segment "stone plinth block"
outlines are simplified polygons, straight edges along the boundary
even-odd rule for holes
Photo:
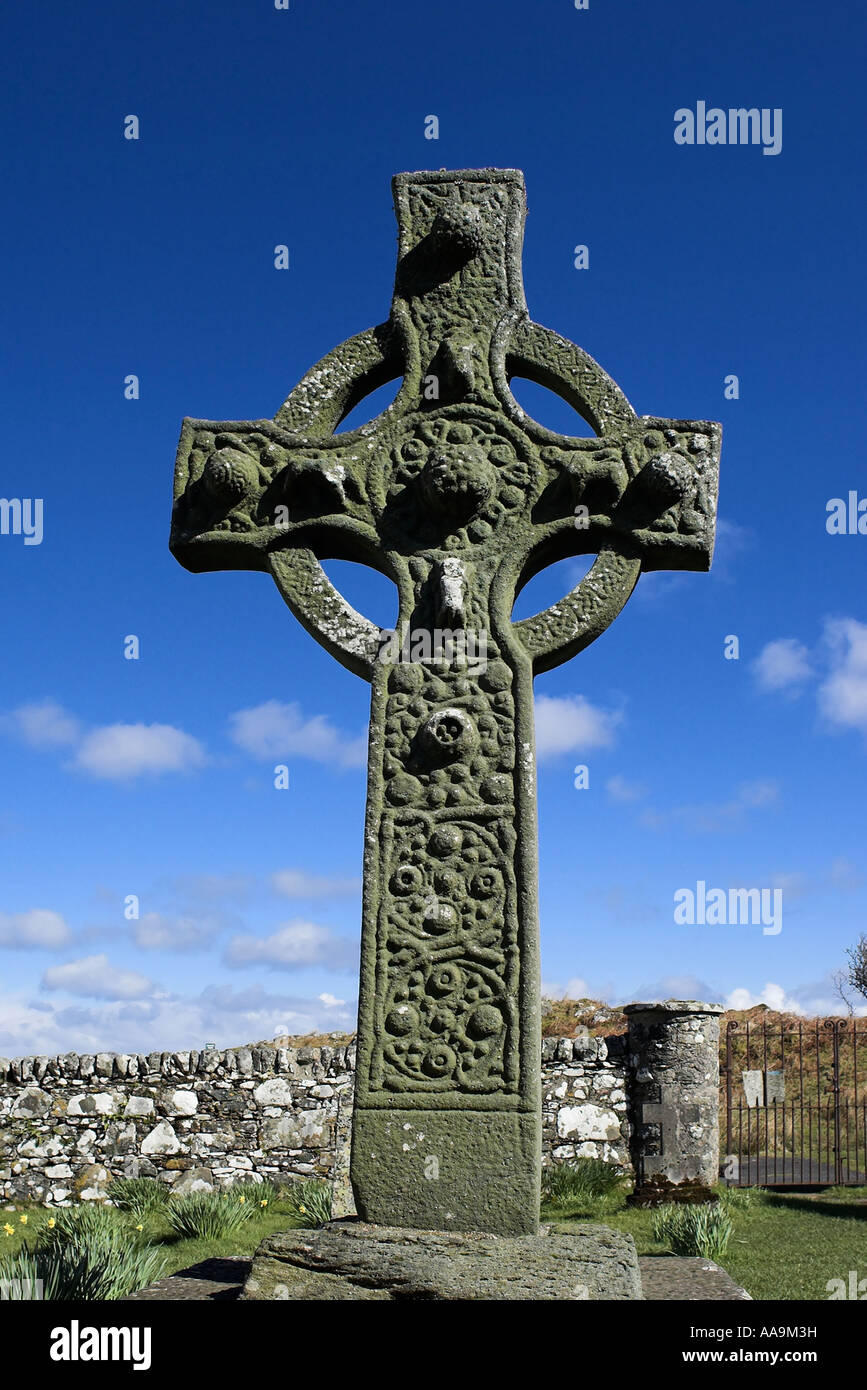
[[[496,1301],[555,1301],[639,1300],[643,1297],[634,1240],[629,1235],[592,1223],[576,1223],[566,1235],[545,1226],[534,1236],[502,1236],[376,1226],[358,1221],[337,1221],[315,1231],[288,1231],[269,1236],[259,1247],[241,1297],[248,1301],[355,1301],[359,1300]]]
[[[352,1144],[352,1176],[357,1211],[363,1220],[388,1226],[415,1227],[448,1231],[485,1231],[502,1235],[534,1235],[538,1232],[539,1142],[537,1116],[479,1111],[355,1110]]]

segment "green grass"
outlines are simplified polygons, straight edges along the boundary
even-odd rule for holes
[[[867,1277],[867,1206],[857,1204],[857,1198],[867,1195],[864,1189],[835,1189],[814,1199],[802,1193],[774,1193],[752,1188],[753,1200],[739,1209],[723,1200],[735,1227],[720,1265],[757,1300],[792,1300],[825,1301],[829,1296],[826,1286],[830,1279],[848,1280],[849,1270],[857,1270],[860,1279]],[[665,1255],[670,1252],[653,1235],[654,1210],[622,1206],[604,1215],[605,1224],[633,1234],[639,1254]],[[542,1210],[546,1220],[562,1220],[562,1215],[549,1207]]]
[[[270,1184],[236,1183],[225,1197],[216,1193],[214,1203],[246,1213],[236,1229],[220,1235],[197,1234],[197,1220],[180,1220],[187,1230],[173,1229],[169,1219],[179,1207],[182,1215],[190,1212],[191,1197],[153,1205],[149,1212],[134,1212],[87,1202],[58,1210],[20,1203],[14,1212],[0,1211],[0,1263],[23,1252],[25,1256],[64,1246],[66,1232],[87,1234],[93,1243],[107,1240],[116,1253],[115,1264],[129,1266],[134,1256],[122,1254],[153,1244],[159,1258],[159,1268],[142,1267],[145,1284],[208,1259],[224,1257],[251,1257],[264,1237],[283,1230],[321,1224],[330,1209],[327,1184],[304,1181],[277,1188]],[[25,1278],[34,1274],[32,1263],[11,1269],[8,1277]],[[82,1278],[78,1296],[85,1299],[98,1284]]]
[[[867,1205],[857,1205],[867,1199],[867,1188],[851,1189],[829,1189],[817,1197],[794,1193],[772,1193],[756,1189],[720,1190],[721,1202],[735,1226],[725,1255],[719,1262],[756,1300],[828,1300],[827,1282],[832,1279],[848,1280],[849,1270],[857,1270],[859,1279],[867,1278]],[[276,1202],[257,1208],[235,1233],[215,1239],[181,1236],[170,1228],[159,1210],[139,1222],[120,1212],[114,1218],[133,1239],[141,1237],[154,1243],[165,1262],[164,1275],[216,1257],[250,1257],[265,1236],[300,1225],[305,1216],[297,1211],[299,1192],[288,1194],[282,1190]],[[613,1193],[590,1195],[562,1208],[544,1202],[541,1216],[568,1229],[573,1220],[598,1220],[634,1235],[639,1254],[666,1255],[666,1246],[653,1237],[654,1210],[626,1207],[623,1185]],[[59,1211],[27,1206],[12,1212],[0,1211],[0,1259],[21,1249],[25,1241],[32,1247],[50,1221],[82,1220],[96,1225],[113,1217],[89,1216],[90,1203]],[[65,1215],[80,1210],[79,1218]]]

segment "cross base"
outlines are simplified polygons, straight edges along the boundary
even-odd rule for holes
[[[575,1223],[567,1235],[545,1226],[537,1235],[510,1237],[376,1226],[350,1220],[333,1222],[316,1231],[287,1231],[270,1236],[260,1245],[241,1297],[245,1301],[598,1301],[630,1301],[644,1299],[634,1240],[628,1234],[590,1223]]]

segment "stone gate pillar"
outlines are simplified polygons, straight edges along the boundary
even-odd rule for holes
[[[661,1200],[708,1200],[708,1188],[719,1180],[719,1017],[724,1011],[721,1005],[671,1000],[661,1003],[631,1003],[624,1010],[628,1018],[629,1105],[632,1159],[635,1173],[635,1189],[632,1201],[641,1205]]]

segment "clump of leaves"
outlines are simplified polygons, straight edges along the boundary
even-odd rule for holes
[[[715,1203],[698,1205],[666,1204],[657,1209],[653,1218],[653,1235],[655,1240],[668,1246],[675,1255],[691,1255],[716,1260],[724,1256],[734,1229],[732,1222],[723,1206]]]
[[[294,1183],[283,1196],[284,1205],[292,1212],[296,1225],[306,1228],[318,1228],[330,1221],[332,1212],[332,1188],[330,1184],[321,1180],[312,1179]]]
[[[272,1207],[286,1198],[286,1189],[270,1179],[264,1179],[260,1181],[248,1179],[233,1183],[228,1194],[235,1199],[243,1198],[245,1203],[251,1203],[253,1208],[264,1209]]]
[[[52,1214],[51,1224],[46,1222],[39,1229],[36,1235],[37,1248],[56,1249],[69,1244],[80,1246],[103,1235],[107,1232],[123,1230],[129,1238],[139,1238],[130,1216],[102,1203],[90,1202],[58,1209]]]
[[[165,1268],[165,1256],[141,1235],[128,1219],[106,1206],[89,1205],[62,1209],[38,1230],[33,1248],[25,1247],[0,1262],[0,1279],[4,1284],[4,1297],[19,1301],[41,1298],[53,1301],[109,1301],[123,1298],[158,1279]]]
[[[163,1209],[168,1201],[169,1190],[163,1183],[151,1178],[133,1178],[131,1179],[118,1179],[111,1182],[107,1190],[108,1197],[118,1209],[127,1212],[140,1222]]]
[[[542,1188],[542,1200],[560,1210],[568,1210],[573,1214],[599,1214],[603,1211],[610,1210],[619,1203],[624,1174],[619,1166],[594,1158],[580,1158],[573,1161],[552,1164],[543,1169]]]
[[[165,1208],[165,1219],[174,1233],[183,1238],[218,1239],[236,1232],[257,1213],[258,1208],[241,1195],[236,1197],[232,1194],[212,1192],[200,1192],[172,1199]]]
[[[715,1191],[721,1206],[728,1211],[748,1211],[754,1208],[757,1202],[758,1189],[746,1187],[744,1188],[722,1184]]]

